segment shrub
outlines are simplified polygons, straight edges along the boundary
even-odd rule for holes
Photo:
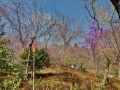
[[[42,49],[36,51],[35,54],[35,69],[42,69],[44,67],[49,67],[50,63],[50,57],[48,53],[46,52],[44,48],[40,48]],[[26,62],[25,60],[27,59],[28,54],[28,50],[27,50],[20,55],[20,56],[23,61],[24,65]],[[32,70],[32,65],[34,64],[32,64],[34,57],[32,52],[31,55],[29,65]]]

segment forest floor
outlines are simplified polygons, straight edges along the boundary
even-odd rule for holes
[[[101,82],[102,78],[100,79],[96,78],[94,74],[87,71],[81,71],[73,68],[69,68],[65,66],[61,66],[60,69],[60,74],[57,74],[57,67],[55,65],[51,65],[49,68],[45,68],[40,71],[40,73],[36,73],[35,78],[35,83],[36,89],[34,90],[98,90],[98,87],[100,87],[100,84],[99,83]],[[111,83],[105,85],[104,89],[100,89],[103,90],[120,90],[120,79],[116,78],[109,78],[109,82]],[[29,82],[24,81],[23,80],[19,90],[32,90],[32,83],[31,85],[29,80]],[[31,80],[32,82],[32,79]]]

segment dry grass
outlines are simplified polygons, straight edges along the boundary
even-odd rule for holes
[[[90,89],[94,87],[94,85],[99,85],[97,84],[101,81],[97,78],[95,78],[94,74],[87,71],[81,71],[71,68],[70,68],[63,66],[60,67],[61,69],[60,73],[61,72],[60,74],[55,73],[57,72],[57,67],[54,65],[50,66],[49,68],[45,68],[42,70],[41,70],[39,74],[36,74],[35,80],[36,82],[40,82],[44,81],[44,85],[51,84],[51,83],[59,85],[59,86],[62,85],[62,88],[59,90],[70,90],[71,85],[72,87],[76,84],[78,84],[78,89],[81,90],[82,90],[81,87],[84,87],[84,90],[92,90],[92,89]],[[104,90],[120,90],[120,81],[119,79],[109,78],[110,82],[111,82],[110,84],[106,84],[106,89]],[[23,81],[25,82],[22,82],[21,88],[23,88],[24,86],[25,90],[33,90],[29,88],[31,87],[30,86],[27,82]],[[39,87],[39,90],[43,90],[43,87]],[[97,90],[98,89],[94,89],[93,90]],[[56,89],[51,89],[54,90]]]

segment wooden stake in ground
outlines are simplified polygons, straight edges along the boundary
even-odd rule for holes
[[[35,90],[34,84],[35,74],[35,56],[36,48],[34,46],[32,49],[33,54],[34,52],[33,63],[33,90]]]

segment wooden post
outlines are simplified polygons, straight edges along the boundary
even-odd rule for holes
[[[33,90],[35,90],[35,84],[34,86],[35,82],[35,56],[36,48],[34,46],[32,49],[33,54],[34,52],[33,63]]]

